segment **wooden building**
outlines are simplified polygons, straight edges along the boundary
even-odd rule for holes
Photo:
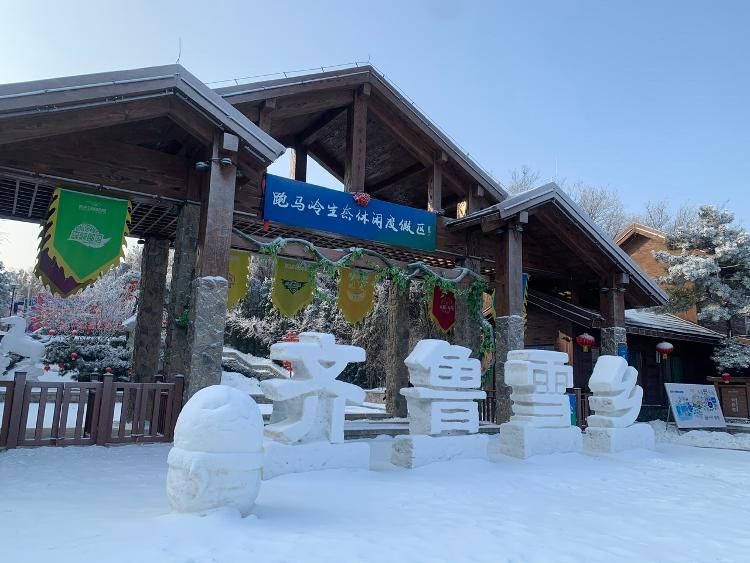
[[[53,188],[59,185],[132,199],[134,206],[131,233],[146,240],[145,254],[153,265],[166,260],[169,240],[176,250],[170,316],[189,308],[192,322],[186,334],[169,329],[166,365],[168,374],[186,373],[189,393],[218,380],[226,289],[214,276],[226,276],[229,246],[258,250],[243,234],[264,242],[280,236],[305,238],[335,257],[347,246],[369,247],[400,263],[421,261],[448,275],[462,265],[491,279],[497,295],[496,362],[498,419],[505,420],[510,414],[509,388],[503,384],[503,360],[508,350],[524,347],[522,272],[531,275],[533,289],[597,313],[602,353],[615,353],[627,342],[626,308],[660,305],[665,293],[553,183],[513,198],[372,67],[363,66],[211,90],[178,65],[167,66],[0,86],[0,217],[35,222],[44,221]],[[287,148],[293,149],[291,177],[305,181],[308,158],[314,159],[341,181],[346,192],[366,191],[376,198],[432,211],[438,215],[437,249],[427,252],[279,224],[264,225],[262,214],[262,171]],[[389,314],[389,384],[392,398],[408,379],[403,360],[409,351],[403,296],[391,291]],[[136,347],[136,377],[149,378],[158,368],[157,337],[145,327],[154,320],[139,314]],[[157,268],[146,268],[144,275],[152,310],[159,310],[164,281]],[[454,339],[476,348],[479,331],[475,322],[463,322]],[[402,412],[403,404],[391,403],[395,413]]]

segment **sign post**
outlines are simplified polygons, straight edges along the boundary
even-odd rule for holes
[[[670,405],[671,413],[678,428],[683,429],[712,428],[727,428],[715,388],[713,385],[664,383]]]

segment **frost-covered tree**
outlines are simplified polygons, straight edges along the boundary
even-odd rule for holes
[[[701,206],[698,211],[698,220],[684,225],[667,238],[668,251],[655,252],[655,257],[666,265],[667,270],[661,281],[669,285],[669,301],[667,308],[672,311],[683,311],[696,305],[699,320],[723,326],[727,338],[715,350],[714,359],[720,369],[742,369],[750,367],[750,347],[744,345],[733,337],[732,319],[738,316],[750,314],[750,233],[736,224],[732,213],[712,206]]]
[[[9,313],[13,290],[14,281],[11,273],[6,270],[4,264],[0,260],[0,316],[4,316]]]

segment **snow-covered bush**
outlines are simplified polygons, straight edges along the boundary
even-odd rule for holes
[[[100,335],[98,336],[59,336],[52,339],[47,346],[44,361],[47,365],[58,365],[60,375],[64,375],[70,372],[73,378],[79,381],[90,381],[93,375],[112,375],[116,381],[126,381],[129,377],[129,369],[130,351],[126,347],[126,336],[112,336]]]

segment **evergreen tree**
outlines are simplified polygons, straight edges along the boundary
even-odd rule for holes
[[[0,261],[0,317],[5,316],[9,313],[12,297],[14,280],[11,273],[6,270],[2,261]]]
[[[667,309],[674,312],[683,311],[696,305],[699,320],[720,323],[726,335],[725,339],[715,350],[713,358],[720,370],[750,368],[750,348],[735,338],[732,331],[732,318],[750,314],[750,235],[746,230],[735,224],[733,213],[710,206],[700,206],[698,213],[698,220],[678,228],[667,240],[669,251],[656,252],[654,256],[668,267],[661,281],[670,285]]]

